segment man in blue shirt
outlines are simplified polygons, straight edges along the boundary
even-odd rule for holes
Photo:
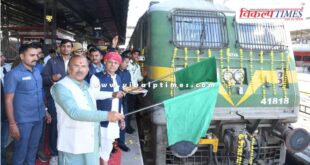
[[[91,60],[91,63],[89,65],[89,70],[88,74],[85,79],[86,79],[87,82],[89,82],[91,77],[92,77],[92,75],[96,73],[103,72],[105,68],[104,64],[101,62],[103,58],[103,56],[99,50],[100,49],[94,48],[90,48],[89,52]]]
[[[41,137],[39,145],[39,147],[38,151],[37,156],[40,160],[42,162],[46,162],[50,159],[48,157],[44,152],[44,146],[45,132],[46,124],[43,124],[42,134]],[[43,50],[41,43],[35,42],[31,44],[35,44],[37,48],[38,56],[38,60],[35,66],[36,69],[39,70],[40,74],[44,73],[43,72],[43,67],[44,69],[43,63],[43,59],[44,55]],[[51,122],[51,118],[50,114],[46,111],[46,115],[47,123],[49,124]],[[44,101],[46,99],[44,90],[42,90],[42,95]]]
[[[121,63],[119,68],[116,72],[116,74],[120,76],[123,88],[125,87],[129,87],[131,83],[131,77],[130,73],[127,69],[130,59],[131,58],[127,55],[125,54],[123,55],[122,53],[122,63]],[[126,152],[130,151],[130,149],[126,146],[125,141],[125,130],[120,130],[120,138],[116,141],[118,141],[118,144],[119,148]],[[128,111],[128,95],[125,95],[122,100],[123,110],[123,111],[125,115]],[[126,125],[130,124],[127,122],[127,118],[125,118],[126,124]]]
[[[4,87],[6,110],[9,123],[9,128],[10,134],[15,140],[13,155],[13,165],[35,164],[35,160],[40,138],[42,133],[43,119],[45,115],[44,104],[42,94],[42,79],[39,71],[34,67],[38,60],[38,53],[34,44],[27,44],[20,47],[19,51],[21,62],[5,76],[4,82],[5,86]]]
[[[9,140],[9,129],[8,122],[5,111],[5,105],[3,81],[4,83],[4,77],[8,72],[9,71],[5,66],[6,59],[5,55],[0,52],[1,62],[0,72],[1,86],[1,164],[6,164],[6,148],[8,144]]]

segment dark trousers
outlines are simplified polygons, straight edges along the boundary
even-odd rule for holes
[[[42,133],[39,144],[38,152],[44,152],[44,148],[45,136],[45,132],[46,124],[44,121],[42,129]]]
[[[119,142],[123,144],[125,144],[125,129],[121,130],[120,131],[120,138]],[[127,127],[127,118],[125,118],[125,121]],[[125,115],[125,110],[124,113]]]
[[[13,161],[13,165],[35,165],[36,154],[37,152],[40,139],[42,132],[43,122],[43,118],[42,120],[33,122],[21,123],[18,124],[19,131],[20,133],[20,137],[19,139],[14,141]]]
[[[123,113],[124,115],[128,113],[128,95],[127,95],[122,99],[123,103],[122,101],[123,109]],[[120,143],[126,144],[125,143],[125,128],[124,130],[120,130]],[[125,117],[125,122],[127,128],[128,122],[128,121],[127,117]]]
[[[134,112],[132,111],[137,110],[138,106],[138,102],[137,95],[133,95],[129,94],[127,95],[128,97],[127,101],[128,103],[128,112]],[[130,124],[131,119],[133,115],[128,115],[130,116],[127,116],[126,126],[131,127]]]
[[[52,97],[48,97],[48,112],[50,113],[52,120],[50,124],[49,125],[49,143],[51,154],[51,156],[55,156],[58,155],[57,144],[57,115],[54,101]]]

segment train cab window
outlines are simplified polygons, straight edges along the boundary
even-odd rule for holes
[[[295,54],[294,58],[295,56],[295,61],[301,61],[301,56],[296,56]]]
[[[310,56],[304,56],[303,59],[304,62],[310,62]]]
[[[220,12],[203,11],[185,10],[175,10],[172,14],[173,39],[174,46],[181,48],[184,47],[195,49],[204,48],[222,48],[226,46],[228,42],[227,37],[227,32],[225,24],[226,19],[224,14]]]
[[[240,47],[245,49],[264,50],[277,50],[282,51],[286,49],[288,44],[287,43],[286,33],[285,32],[284,25],[279,25],[268,23],[236,23],[235,21],[235,29],[236,33],[237,43]]]

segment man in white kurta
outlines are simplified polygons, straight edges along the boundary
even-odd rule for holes
[[[121,99],[123,96],[123,92],[121,92],[121,80],[119,76],[115,72],[118,68],[121,61],[121,56],[114,52],[111,52],[105,55],[105,62],[106,70],[103,72],[97,73],[92,76],[90,80],[90,85],[96,93],[101,92],[105,92],[108,97],[104,100],[97,101],[97,108],[106,111],[117,112],[122,113]],[[107,122],[101,122],[101,127],[100,129],[101,133],[101,137],[100,156],[103,160],[104,164],[107,164],[113,147],[113,143],[115,139],[119,138],[119,126],[117,123]],[[120,124],[121,128],[124,128],[125,124],[123,120]]]
[[[88,71],[88,63],[86,58],[82,56],[74,56],[70,59],[68,71],[69,75],[54,85],[51,89],[51,93],[55,101],[58,121],[57,126],[58,131],[57,148],[59,151],[59,156],[58,163],[61,165],[99,165],[99,121],[107,121],[116,122],[120,120],[123,120],[124,116],[116,112],[97,111],[95,98],[101,99],[107,96],[101,94],[94,95],[94,93],[84,79]]]

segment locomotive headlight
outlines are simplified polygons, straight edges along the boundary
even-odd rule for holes
[[[234,80],[238,83],[240,84],[241,83],[244,81],[244,71],[241,69],[237,70],[234,72]]]
[[[223,78],[226,82],[230,82],[233,78],[233,74],[227,70],[223,71]]]

